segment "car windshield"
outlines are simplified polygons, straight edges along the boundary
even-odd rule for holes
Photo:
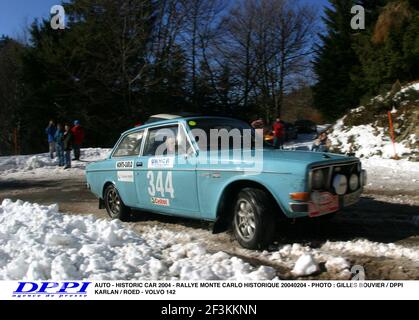
[[[262,137],[256,140],[256,132],[250,125],[243,121],[234,119],[224,118],[197,118],[187,122],[192,134],[200,149],[201,150],[220,150],[244,148],[252,149],[259,148],[272,148],[269,144],[265,144]]]

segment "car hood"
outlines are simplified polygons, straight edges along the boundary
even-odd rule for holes
[[[211,152],[200,154],[200,159],[207,157],[211,159],[217,159],[217,164],[207,161],[213,169],[214,166],[238,170],[244,169],[248,170],[253,167],[257,170],[282,173],[305,173],[308,167],[323,164],[325,165],[338,162],[347,161],[352,161],[357,160],[357,158],[334,154],[326,153],[303,151],[289,151],[269,149],[264,149],[259,151],[251,150],[247,151],[243,151],[243,157],[233,156],[235,152],[241,153],[237,150],[232,150],[224,152]],[[205,162],[200,161],[197,167],[206,168]]]
[[[305,164],[309,164],[317,162],[356,159],[349,157],[335,154],[327,153],[316,152],[306,151],[295,151],[273,150],[267,150],[267,149],[263,151],[263,157],[264,161],[284,161],[288,162],[288,161],[304,163]]]

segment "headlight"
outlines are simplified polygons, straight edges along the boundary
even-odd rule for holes
[[[365,186],[367,183],[367,174],[366,170],[362,170],[361,172],[360,179],[361,186]]]
[[[354,190],[358,189],[359,183],[359,179],[357,174],[352,174],[349,181],[349,186],[351,191],[356,191]]]
[[[347,189],[347,180],[346,176],[339,174],[335,176],[333,180],[333,185],[335,192],[339,195],[343,195],[346,193]]]
[[[312,175],[312,189],[317,190],[322,189],[324,186],[324,175],[322,170],[315,170]]]

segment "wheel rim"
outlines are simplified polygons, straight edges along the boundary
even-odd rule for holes
[[[241,199],[238,204],[236,208],[235,223],[238,235],[244,240],[249,241],[253,239],[255,234],[256,228],[256,222],[254,210],[251,204],[247,200]]]
[[[116,216],[120,213],[120,209],[121,203],[119,196],[116,190],[117,189],[113,189],[108,192],[107,201],[108,206],[110,213],[112,217]]]

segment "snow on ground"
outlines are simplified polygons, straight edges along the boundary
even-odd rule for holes
[[[213,254],[207,252],[204,246],[190,237],[187,233],[178,233],[154,228],[143,234],[138,234],[128,228],[122,222],[97,219],[92,216],[72,216],[59,213],[57,205],[45,206],[17,201],[4,200],[0,208],[0,280],[73,280],[84,279],[107,280],[119,279],[142,280],[152,279],[213,280],[223,279],[238,280],[266,280],[275,278],[275,269],[266,266],[254,267],[240,259],[221,252]]]
[[[310,275],[319,271],[320,270],[318,265],[316,261],[311,254],[303,254],[297,261],[292,271],[293,274],[297,276],[303,276]]]
[[[0,157],[0,178],[9,179],[37,178],[60,177],[71,177],[75,175],[83,175],[85,167],[88,163],[105,159],[109,156],[111,149],[91,148],[81,150],[81,157],[82,161],[72,161],[72,168],[65,171],[62,167],[58,167],[58,158],[51,159],[48,153],[35,155],[17,156]]]
[[[341,254],[349,254],[362,256],[377,257],[384,257],[388,258],[397,259],[403,258],[417,262],[419,268],[419,250],[416,248],[409,248],[399,245],[392,243],[387,244],[385,243],[372,242],[368,240],[362,239],[350,241],[345,241],[332,242],[328,241],[319,249],[323,251],[336,252],[341,252]]]
[[[366,159],[362,159],[363,168],[367,170],[368,179],[367,188],[376,190],[378,189],[396,191],[400,191],[406,193],[406,191],[418,192],[419,188],[419,162],[414,162],[406,160],[400,160],[384,159],[376,157]]]
[[[342,279],[349,279],[351,275],[349,270],[351,266],[347,258],[355,255],[419,261],[419,252],[416,247],[408,248],[399,245],[379,243],[363,240],[326,242],[318,249],[296,243],[277,246],[268,251],[259,252],[240,249],[247,257],[256,257],[264,262],[261,266],[255,267],[241,259],[222,252],[210,253],[200,239],[191,233],[171,231],[158,226],[145,228],[141,233],[134,232],[129,226],[118,221],[110,221],[89,216],[62,215],[59,211],[57,205],[45,206],[17,201],[4,200],[0,207],[0,280],[74,280],[79,279],[102,280],[271,280],[277,279],[275,269],[268,265],[286,266],[297,277],[313,275],[319,271],[319,264],[323,263],[329,272]]]

